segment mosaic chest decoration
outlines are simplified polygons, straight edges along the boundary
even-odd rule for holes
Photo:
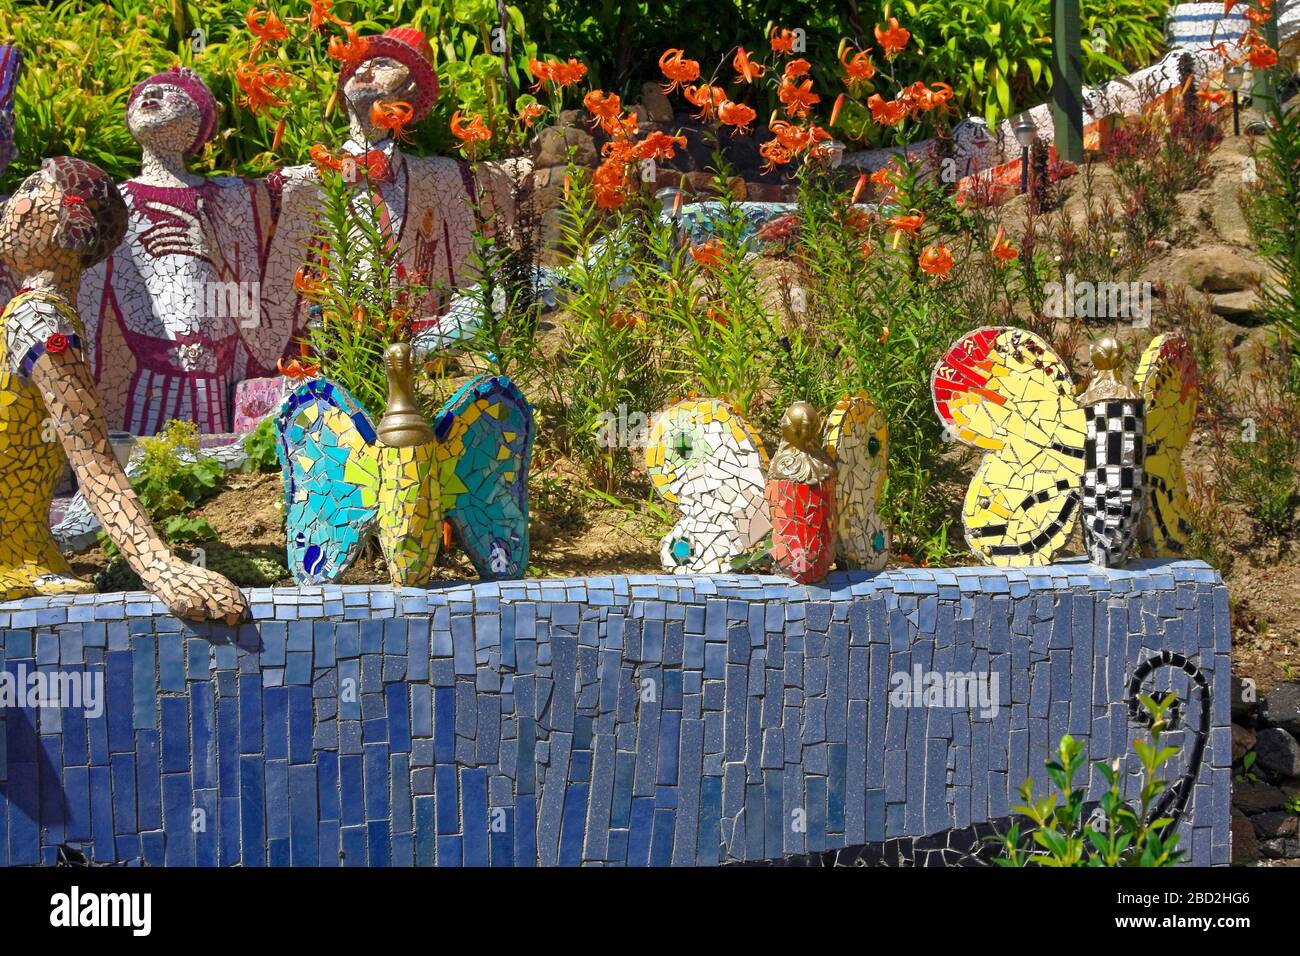
[[[656,492],[680,510],[680,519],[661,541],[662,566],[676,573],[721,573],[766,552],[784,572],[802,581],[820,580],[835,560],[845,569],[880,569],[886,564],[889,545],[888,530],[876,510],[886,473],[888,434],[884,419],[865,394],[844,397],[829,414],[824,433],[814,424],[815,450],[836,475],[834,481],[807,493],[796,489],[821,484],[796,479],[772,485],[768,453],[755,428],[731,405],[716,399],[688,399],[658,414],[649,433],[645,462]]]
[[[390,383],[389,409],[377,428],[366,411],[347,391],[323,378],[304,383],[285,398],[277,417],[278,448],[285,483],[288,565],[299,584],[334,583],[357,560],[370,534],[377,534],[393,584],[427,584],[437,556],[444,520],[478,572],[485,580],[518,577],[528,566],[527,476],[534,430],[532,407],[507,377],[482,375],[470,380],[441,408],[431,427],[416,411],[410,388],[411,353],[409,345],[392,345],[386,357]]]
[[[1160,335],[1149,344],[1139,362],[1133,391],[1120,384],[1113,371],[1118,367],[1118,346],[1103,340],[1094,351],[1099,377],[1080,397],[1063,362],[1040,337],[1018,328],[1000,327],[978,329],[959,340],[938,363],[931,382],[935,408],[955,438],[986,452],[964,498],[963,521],[968,546],[987,564],[1018,566],[1048,564],[1065,549],[1082,512],[1087,550],[1097,564],[1121,563],[1135,537],[1144,554],[1160,557],[1183,556],[1189,531],[1186,483],[1180,459],[1194,424],[1198,393],[1196,367],[1189,343],[1181,334]]]

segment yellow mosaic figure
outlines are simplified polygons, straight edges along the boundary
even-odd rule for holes
[[[55,487],[67,461],[39,391],[21,372],[26,356],[13,354],[11,346],[26,352],[80,347],[81,323],[73,310],[59,297],[38,291],[26,291],[13,298],[0,316],[0,500],[5,504],[0,512],[0,602],[31,596],[94,592],[94,585],[76,578],[66,560],[59,552],[50,533],[48,517]]]

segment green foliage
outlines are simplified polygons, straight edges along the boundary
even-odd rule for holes
[[[244,471],[273,472],[281,470],[276,448],[277,442],[274,416],[269,416],[260,422],[256,428],[243,439],[243,447],[248,459],[244,467]]]
[[[1260,254],[1273,269],[1262,289],[1263,314],[1293,343],[1289,385],[1292,391],[1300,396],[1300,218],[1295,211],[1300,208],[1300,110],[1293,105],[1288,113],[1274,107],[1265,141],[1256,158],[1258,184],[1247,193],[1245,205],[1249,224]]]
[[[1290,526],[1299,496],[1296,491],[1296,463],[1300,461],[1300,437],[1270,424],[1263,424],[1258,427],[1253,441],[1236,441],[1230,446],[1233,462],[1229,483],[1233,499],[1244,505],[1247,511],[1264,533],[1281,534]]]
[[[205,519],[188,515],[189,511],[218,493],[225,474],[223,466],[216,460],[199,455],[198,428],[194,422],[171,421],[157,436],[139,439],[143,454],[139,467],[131,477],[131,484],[146,510],[167,541],[174,543],[190,543],[215,539],[217,533]],[[117,554],[117,549],[102,530],[98,538],[100,545],[111,554]]]
[[[1067,734],[1061,739],[1055,759],[1044,764],[1053,788],[1040,801],[1034,798],[1032,780],[1026,780],[1019,792],[1024,803],[1012,809],[1032,826],[1026,833],[1018,820],[1005,835],[995,838],[1003,852],[995,861],[1000,866],[1101,867],[1163,867],[1175,865],[1184,853],[1176,848],[1179,838],[1170,816],[1149,819],[1153,806],[1168,784],[1157,774],[1178,752],[1178,748],[1160,745],[1160,736],[1167,727],[1165,714],[1176,698],[1172,694],[1158,701],[1143,694],[1138,700],[1152,718],[1150,743],[1135,739],[1134,747],[1143,773],[1137,807],[1122,799],[1123,776],[1120,760],[1093,763],[1107,784],[1096,812],[1085,819],[1083,814],[1086,786],[1075,786],[1075,778],[1086,765],[1083,744]]]

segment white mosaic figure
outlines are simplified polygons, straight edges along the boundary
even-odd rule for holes
[[[126,237],[107,261],[86,272],[77,306],[87,325],[91,361],[111,427],[151,436],[172,419],[195,421],[203,433],[230,432],[234,386],[242,377],[268,373],[275,365],[249,361],[249,353],[264,356],[268,340],[281,347],[288,334],[269,325],[260,310],[260,273],[273,216],[271,193],[262,181],[231,177],[203,178],[186,170],[185,159],[199,151],[216,130],[216,103],[203,81],[191,69],[175,68],[145,79],[133,89],[127,102],[126,125],[143,150],[141,174],[119,186],[130,210]]]
[[[445,157],[417,157],[404,154],[387,130],[373,123],[370,112],[376,103],[406,102],[414,110],[408,126],[423,120],[436,100],[439,89],[429,44],[419,30],[396,27],[383,34],[366,38],[365,52],[357,62],[343,65],[338,80],[338,96],[349,112],[349,137],[339,151],[354,159],[359,190],[370,189],[380,216],[379,226],[398,243],[398,262],[432,290],[413,315],[416,324],[440,312],[449,298],[434,287],[457,288],[472,282],[469,266],[476,223],[471,205],[478,190],[475,174],[465,162]],[[276,350],[255,354],[253,358],[270,366],[307,329],[307,306],[293,286],[294,275],[303,263],[313,234],[320,201],[318,173],[314,164],[281,169],[270,178],[272,189],[280,192],[280,211],[264,274],[262,311],[274,329],[292,328],[292,335]],[[513,221],[509,179],[503,169],[483,163],[479,170],[487,193],[483,198],[484,215],[491,218],[499,208],[506,223]]]

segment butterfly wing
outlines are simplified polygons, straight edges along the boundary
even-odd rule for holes
[[[1086,434],[1086,415],[1073,396],[1073,384],[1063,363],[1039,337],[1018,328],[981,328],[961,338],[938,362],[931,382],[936,412],[958,440],[984,450],[984,459],[968,489],[963,508],[964,534],[973,552],[987,563],[1008,566],[1048,564],[1067,542],[1078,516]]]
[[[887,473],[888,427],[884,417],[864,392],[840,400],[828,417],[824,444],[827,452],[837,465],[836,490],[836,510],[837,516],[836,549],[843,567],[876,570],[883,568],[888,558],[889,528],[876,511]]]
[[[1145,462],[1147,496],[1142,523],[1142,540],[1149,553],[1157,557],[1177,557],[1185,554],[1191,528],[1188,520],[1189,508],[1182,454],[1191,436],[1196,416],[1199,396],[1199,377],[1194,355],[1187,339],[1180,334],[1164,334],[1153,339],[1140,359],[1135,377],[1137,390],[1144,402]]]
[[[731,569],[731,560],[758,545],[772,528],[763,495],[768,457],[760,437],[749,422],[728,404],[714,399],[693,399],[677,403],[655,417],[647,438],[645,462],[655,490],[667,501],[680,507],[681,518],[661,541],[661,560],[665,568],[682,573],[722,573]]]
[[[302,384],[284,398],[276,418],[277,446],[285,487],[286,527],[288,566],[299,585],[336,582],[357,558],[376,521],[379,478],[379,463],[374,426],[364,409],[347,391],[322,378]]]
[[[527,571],[529,550],[527,479],[535,427],[532,407],[514,383],[506,376],[480,375],[470,380],[453,395],[435,417],[443,511],[461,545],[481,577],[488,580],[519,577]]]

